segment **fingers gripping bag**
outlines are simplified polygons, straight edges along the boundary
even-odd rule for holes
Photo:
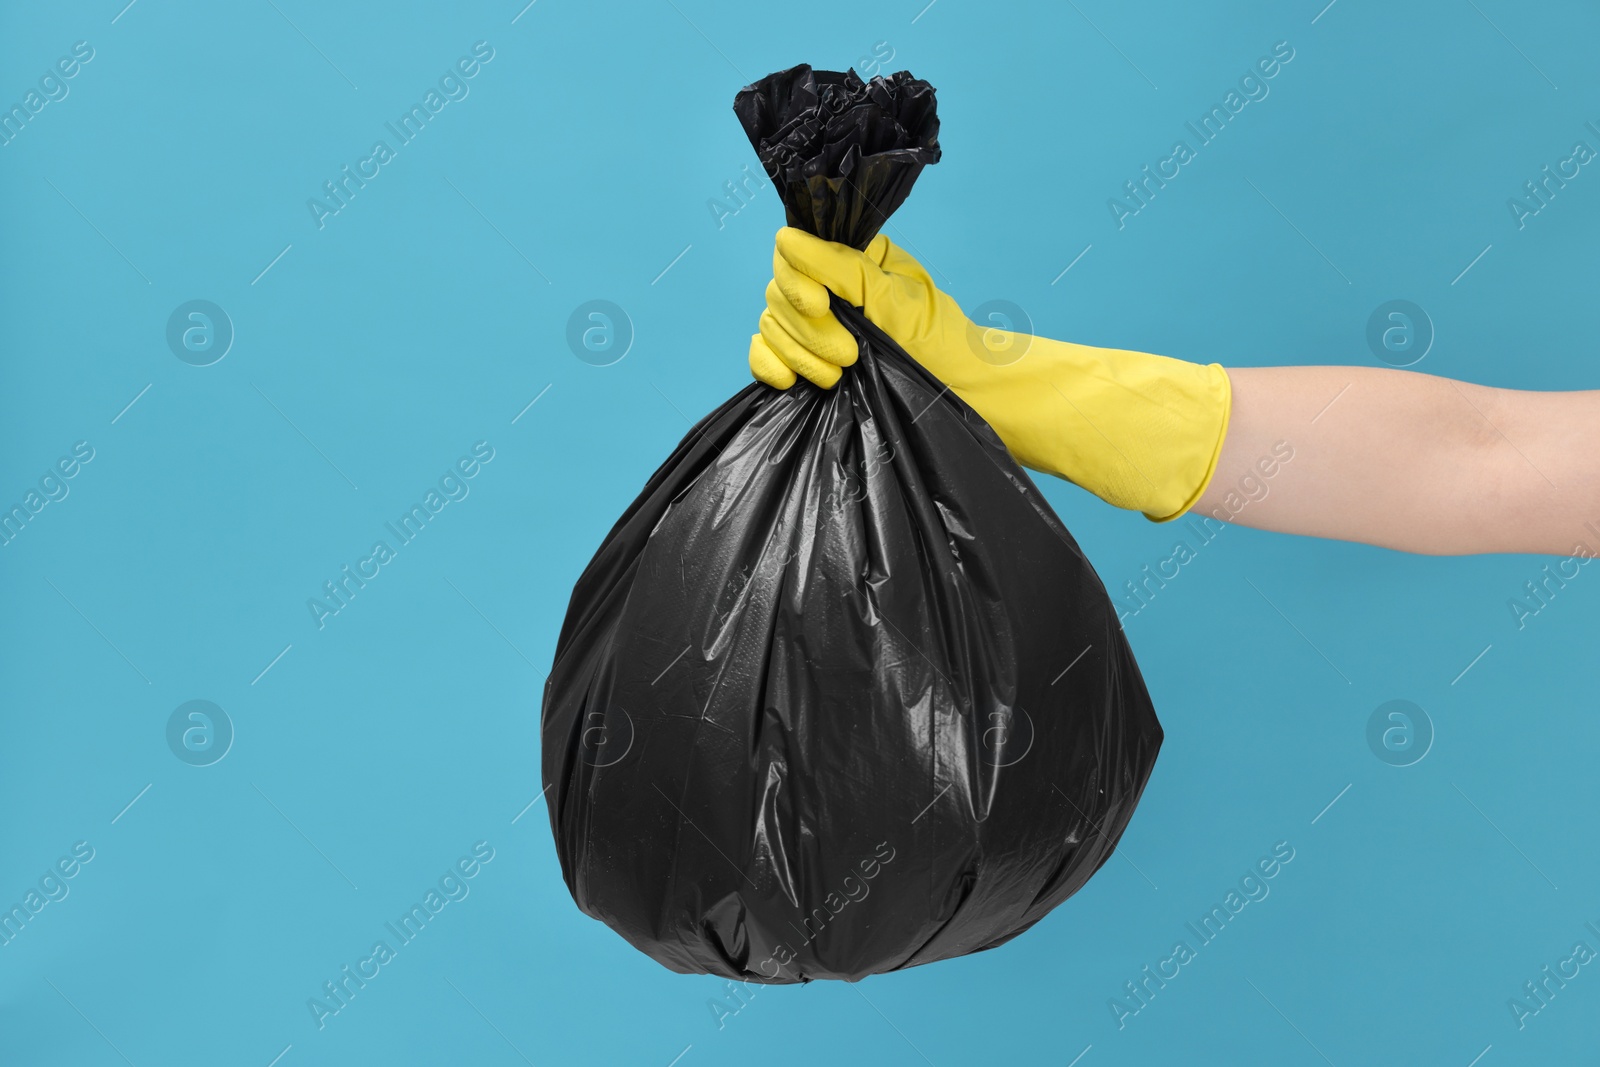
[[[1153,767],[1163,734],[1105,588],[1068,531],[989,426],[855,309],[834,297],[834,312],[860,342],[860,358],[830,391],[803,381],[785,392],[753,383],[695,425],[612,529],[575,586],[543,697],[542,771],[562,874],[579,908],[670,969],[772,984],[859,978],[996,947],[1026,930],[1082,886],[1113,852]],[[798,66],[740,90],[734,108],[784,203],[789,224],[863,250],[939,150],[934,89],[906,72],[870,80]]]

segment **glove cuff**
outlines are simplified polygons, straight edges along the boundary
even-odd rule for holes
[[[1162,523],[1173,521],[1188,512],[1203,496],[1215,474],[1226,437],[1231,415],[1231,381],[1221,364],[1211,363],[1204,368],[1208,373],[1208,384],[1215,394],[1216,402],[1211,405],[1214,416],[1214,435],[1209,450],[1197,451],[1193,454],[1194,476],[1194,488],[1176,509],[1165,514],[1144,511],[1145,517],[1153,522]]]

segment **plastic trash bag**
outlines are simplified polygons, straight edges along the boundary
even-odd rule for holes
[[[1078,889],[1112,853],[1152,769],[1163,735],[1104,586],[1067,530],[988,425],[859,313],[835,298],[836,313],[861,342],[861,357],[835,388],[749,386],[693,427],[611,531],[575,586],[542,705],[543,775],[562,873],[578,906],[671,970],[764,982],[852,979],[992,948],[1023,932]],[[870,81],[796,66],[741,90],[734,107],[796,225],[863,249],[938,150],[933,88],[904,72]]]

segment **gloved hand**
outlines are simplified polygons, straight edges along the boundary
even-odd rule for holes
[[[984,418],[1021,465],[1068,479],[1116,506],[1139,510],[1155,522],[1178,518],[1201,497],[1214,472],[1230,414],[1231,386],[1224,368],[1135,352],[1091,347],[976,325],[932,281],[922,265],[880,233],[863,252],[786,226],[777,233],[773,277],[749,357],[754,377],[779,389],[790,388],[800,376],[829,389],[858,357],[858,342],[829,311],[829,289],[854,306]]]

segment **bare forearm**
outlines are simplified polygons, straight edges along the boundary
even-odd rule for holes
[[[1405,551],[1434,554],[1528,552],[1570,555],[1581,541],[1600,554],[1600,391],[1553,393],[1499,389],[1406,371],[1359,367],[1232,368],[1233,412],[1215,477],[1194,510],[1256,528],[1376,544]]]

